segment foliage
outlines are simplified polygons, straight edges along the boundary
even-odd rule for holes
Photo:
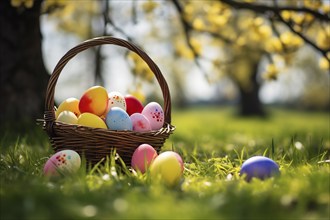
[[[256,71],[261,72],[262,79],[275,80],[297,59],[296,54],[304,47],[309,46],[317,53],[319,68],[325,72],[329,69],[330,55],[330,29],[328,24],[330,7],[327,1],[317,0],[285,0],[281,1],[249,0],[237,0],[199,1],[182,1],[178,0],[164,1],[156,1],[152,0],[119,2],[115,1],[87,1],[46,0],[43,5],[43,11],[51,20],[57,24],[58,29],[78,36],[83,40],[104,34],[109,35],[119,35],[145,47],[151,42],[156,40],[157,44],[168,42],[166,46],[171,54],[159,55],[160,60],[169,59],[169,55],[174,57],[170,62],[176,66],[186,66],[184,71],[179,67],[170,74],[175,75],[190,71],[195,66],[187,65],[186,60],[193,60],[202,71],[209,82],[216,82],[224,76],[229,76],[242,91],[250,91],[260,83]],[[133,74],[149,81],[153,76],[142,60],[129,55]],[[33,6],[33,0],[11,0],[12,5],[16,7],[29,7]],[[150,27],[140,36],[135,36],[132,26],[142,25],[146,23]],[[113,16],[118,8],[125,8],[123,17]],[[95,55],[101,59],[95,62],[97,66],[104,56]],[[172,76],[174,81],[184,77]],[[266,59],[268,65],[259,65]],[[162,24],[156,20],[163,20]],[[136,93],[141,86],[137,86]],[[96,71],[95,75],[101,74]],[[94,68],[100,71],[101,68]]]
[[[66,178],[52,179],[45,178],[42,174],[42,167],[52,153],[48,140],[40,128],[33,128],[33,134],[19,136],[13,141],[14,134],[3,133],[1,138],[0,181],[0,215],[2,219],[128,219],[289,219],[327,219],[330,213],[329,206],[329,163],[324,161],[329,158],[330,143],[328,122],[329,116],[323,113],[313,113],[272,110],[273,117],[263,120],[259,118],[239,118],[233,117],[232,109],[208,108],[198,108],[185,111],[173,111],[173,124],[178,127],[164,147],[164,151],[172,148],[181,154],[185,162],[184,180],[181,185],[175,188],[169,188],[154,183],[145,175],[132,173],[127,168],[117,166],[112,156],[104,164],[90,168],[83,166],[77,174]],[[239,177],[239,168],[244,160],[254,155],[264,155],[273,158],[280,166],[281,176],[264,181],[254,180],[248,183]]]

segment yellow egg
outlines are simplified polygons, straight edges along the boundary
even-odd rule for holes
[[[55,113],[57,119],[59,115],[59,114],[65,110],[73,112],[77,117],[80,115],[79,106],[79,100],[75,98],[69,98],[65,100],[64,100],[59,106],[56,112]]]
[[[181,166],[175,153],[171,151],[167,151],[162,153],[157,157],[155,159],[152,163],[150,167],[150,174],[152,179],[155,180],[160,180],[166,184],[168,186],[173,186],[179,183],[182,174],[181,167]]]
[[[104,121],[99,117],[98,116],[91,113],[82,113],[78,118],[78,125],[82,125],[84,126],[96,128],[103,128],[107,129],[107,127]]]
[[[101,86],[94,86],[85,91],[85,92],[80,99],[79,105],[79,109],[81,113],[85,113],[86,112],[94,114],[98,116],[102,116],[105,112],[107,110],[108,100],[108,94],[105,88]]]
[[[66,110],[61,112],[56,120],[57,121],[66,123],[71,124],[76,124],[78,123],[78,119],[76,115],[72,112]]]

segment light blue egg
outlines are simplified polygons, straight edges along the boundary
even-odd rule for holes
[[[109,111],[106,116],[106,121],[107,127],[111,130],[132,130],[132,123],[130,118],[128,114],[122,109],[118,107],[112,107]]]
[[[263,179],[261,180],[280,174],[279,167],[276,162],[275,162],[269,158],[262,156],[255,156],[250,158],[243,163],[240,171],[240,175],[245,175],[246,180],[249,181],[254,177],[256,178]]]

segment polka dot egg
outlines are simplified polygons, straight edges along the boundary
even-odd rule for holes
[[[126,111],[126,102],[124,96],[119,92],[114,91],[109,93],[108,92],[108,97],[109,97],[108,101],[108,105],[107,112],[113,107],[118,107]]]
[[[144,108],[142,112],[143,115],[148,119],[152,130],[157,130],[163,127],[164,123],[164,113],[162,107],[156,102],[149,102]]]
[[[75,173],[79,170],[81,163],[81,159],[78,153],[72,150],[63,150],[56,153],[48,159],[48,160],[44,166],[44,174],[48,176],[57,176]]]

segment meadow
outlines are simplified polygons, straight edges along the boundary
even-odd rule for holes
[[[46,135],[39,127],[32,127],[24,134],[3,131],[0,137],[1,150],[0,169],[0,216],[0,220],[19,219],[23,220],[52,219],[235,219],[313,219],[318,220],[330,218],[330,168],[329,114],[324,112],[308,112],[274,109],[269,109],[269,116],[265,118],[243,118],[235,116],[233,108],[209,107],[200,107],[183,110],[174,110],[172,114],[172,123],[177,128],[164,145],[161,151],[174,150],[181,155],[185,163],[184,177],[177,187],[168,187],[152,181],[147,174],[135,174],[127,168],[118,167],[113,156],[108,158],[105,164],[89,168],[82,166],[78,173],[64,178],[50,179],[44,176],[42,172],[44,164],[53,153]],[[280,167],[280,176],[261,181],[257,179],[247,182],[239,175],[240,167],[245,160],[256,155],[262,155],[272,158]]]

